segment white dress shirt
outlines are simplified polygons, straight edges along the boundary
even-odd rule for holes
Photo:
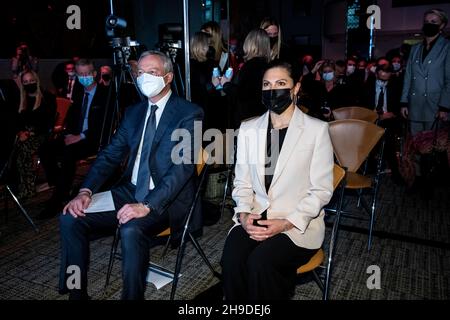
[[[157,128],[161,117],[165,107],[170,97],[172,92],[170,90],[167,94],[156,103],[152,103],[149,99],[148,103],[148,107],[146,116],[144,124],[144,130],[143,130],[138,150],[133,169],[132,174],[131,180],[132,184],[136,185],[139,168],[140,160],[146,125],[151,112],[151,105],[157,105],[158,107],[155,113],[155,123]],[[151,191],[154,187],[154,183],[152,177],[150,177],[150,183],[149,188]]]
[[[388,112],[387,107],[387,90],[386,92],[387,81],[376,80],[376,85],[375,102],[375,106],[377,106],[378,100],[379,95],[381,91],[381,89],[382,87],[384,92],[383,111],[384,113]]]

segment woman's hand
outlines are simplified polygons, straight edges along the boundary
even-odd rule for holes
[[[221,82],[221,81],[220,77],[212,77],[211,81],[214,87],[217,87]]]
[[[249,235],[251,239],[258,241],[263,241],[282,232],[289,230],[293,227],[292,223],[285,219],[279,219],[259,220],[262,216],[255,214],[251,214],[245,213],[245,217],[242,213],[240,218],[242,227],[244,228]],[[258,220],[258,223],[258,224],[262,226],[257,226],[253,225],[254,220]],[[266,226],[268,227],[261,227]]]
[[[314,67],[311,71],[311,73],[315,74],[320,68],[321,66],[324,62],[324,60],[321,60],[317,62]]]

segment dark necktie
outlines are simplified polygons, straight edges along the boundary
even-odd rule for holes
[[[156,120],[155,113],[158,107],[157,105],[152,105],[151,108],[150,116],[149,116],[145,130],[142,146],[138,173],[136,186],[135,197],[138,202],[142,202],[145,198],[148,193],[149,189],[150,181],[150,174],[149,161],[151,148],[153,140],[156,130]]]
[[[87,113],[89,98],[89,93],[85,92],[83,99],[81,113],[81,115],[80,132],[83,132],[83,127],[85,119],[87,116],[86,112]]]
[[[376,112],[379,114],[383,114],[384,112],[383,108],[384,104],[384,89],[381,85],[380,90],[380,92],[378,98],[377,106],[376,107]]]

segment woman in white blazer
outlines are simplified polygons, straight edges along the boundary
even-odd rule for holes
[[[299,80],[293,74],[291,65],[283,62],[273,62],[265,72],[262,85],[264,105],[269,109],[263,116],[244,121],[241,125],[238,137],[233,198],[236,203],[234,218],[235,224],[229,233],[225,243],[222,259],[223,284],[225,300],[243,299],[288,299],[295,286],[296,269],[310,259],[322,245],[325,230],[323,208],[329,201],[333,192],[333,151],[326,123],[306,115],[297,107],[295,101],[300,88]]]

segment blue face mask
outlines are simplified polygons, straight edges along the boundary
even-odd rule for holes
[[[330,81],[334,79],[334,72],[327,72],[322,74],[324,75],[322,76],[323,80],[328,81]]]
[[[78,76],[78,79],[81,84],[85,87],[88,87],[93,84],[94,80],[94,77],[92,76]]]

